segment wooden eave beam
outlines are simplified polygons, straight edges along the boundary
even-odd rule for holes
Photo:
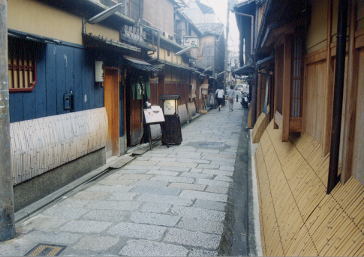
[[[268,47],[274,45],[279,41],[285,37],[287,35],[292,34],[295,32],[295,28],[297,24],[297,22],[291,22],[293,23],[286,24],[277,28],[276,28],[271,31],[270,32],[262,46],[263,47]]]

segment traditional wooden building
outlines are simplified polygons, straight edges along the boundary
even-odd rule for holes
[[[15,190],[15,206],[19,209],[52,192],[90,171],[104,164],[107,157],[120,155],[125,149],[125,132],[124,127],[125,99],[123,80],[124,71],[130,66],[124,56],[133,55],[142,55],[147,49],[120,40],[120,30],[125,25],[132,26],[134,22],[129,13],[125,14],[118,12],[99,22],[90,18],[110,7],[101,1],[69,1],[13,0],[9,2],[9,71],[12,171]]]
[[[215,92],[218,87],[224,88],[225,68],[225,45],[224,26],[218,19],[213,9],[198,0],[191,0],[186,8],[183,8],[183,13],[194,22],[201,34],[199,42],[199,48],[192,50],[192,54],[196,59],[196,65],[201,73],[208,74],[208,78],[204,78],[202,82],[203,86],[199,91],[207,94],[207,98],[204,104],[215,106]],[[204,97],[200,96],[200,104],[202,99],[205,98],[206,94]]]
[[[186,37],[200,37],[200,32],[196,27],[184,14],[179,11],[181,7],[180,1],[164,0],[152,1],[144,0],[144,14],[143,19],[146,25],[146,29],[150,31],[152,40],[149,42],[158,50],[151,55],[152,64],[162,64],[164,67],[156,79],[152,80],[151,89],[152,104],[159,104],[161,95],[169,94],[174,95],[180,95],[179,106],[178,110],[182,123],[188,122],[196,112],[195,98],[196,98],[197,81],[195,79],[196,70],[193,66],[194,58],[189,51],[181,51],[186,48],[183,43]]]
[[[315,0],[309,1],[297,0],[281,1],[270,0],[266,1],[248,1],[234,7],[240,25],[242,44],[245,51],[253,46],[238,73],[249,76],[253,91],[251,107],[254,142],[258,143],[255,158],[257,170],[259,191],[261,231],[264,255],[362,256],[364,252],[363,241],[364,196],[363,127],[363,104],[360,98],[364,89],[360,78],[364,72],[362,65],[362,26],[364,3],[359,0]]]

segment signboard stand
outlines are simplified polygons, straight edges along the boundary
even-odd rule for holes
[[[145,122],[148,128],[148,133],[150,150],[152,150],[152,140],[151,129],[151,125],[157,125],[157,124],[161,125],[165,122],[165,118],[162,110],[160,106],[152,106],[151,108],[145,109],[144,108],[144,112]]]

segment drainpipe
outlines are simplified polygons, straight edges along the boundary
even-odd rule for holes
[[[0,132],[0,190],[0,242],[14,238],[15,234],[14,217],[14,204],[13,183],[11,173],[11,164],[10,141],[10,132],[9,109],[9,99],[8,76],[8,47],[7,12],[7,0],[0,0]]]
[[[250,53],[253,57],[254,49],[253,51],[254,47],[254,41],[255,43],[254,34],[255,17],[254,15],[251,15],[243,13],[238,12],[234,10],[234,13],[237,15],[249,18],[251,21],[251,36],[250,34],[251,40],[251,53]]]
[[[334,93],[333,108],[332,127],[331,138],[331,143],[330,160],[328,182],[327,190],[327,194],[330,194],[339,181],[338,171],[340,148],[341,127],[342,117],[343,94],[345,74],[346,41],[347,31],[348,7],[348,0],[340,0],[338,10],[339,12],[337,38],[337,47],[336,60],[335,81]]]
[[[158,33],[157,46],[157,59],[160,60],[160,45],[161,39],[160,41],[161,37],[161,32],[160,31],[156,32]]]

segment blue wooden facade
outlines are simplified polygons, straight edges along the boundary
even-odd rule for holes
[[[59,45],[51,43],[41,44],[37,57],[37,83],[34,89],[30,92],[18,92],[10,93],[10,116],[11,122],[15,122],[39,118],[54,115],[62,114],[70,112],[69,110],[64,110],[63,101],[64,94],[72,91],[74,95],[74,111],[81,111],[105,106],[104,105],[104,92],[102,87],[94,84],[94,57],[93,53],[80,47],[76,47],[65,45]]]

